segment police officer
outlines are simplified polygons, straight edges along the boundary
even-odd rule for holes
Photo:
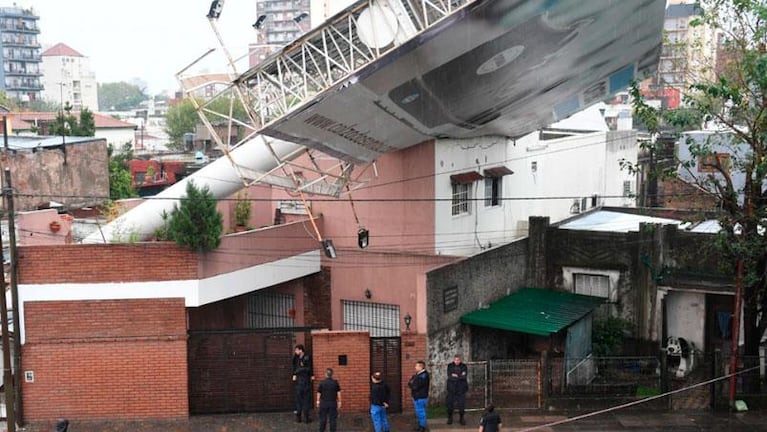
[[[310,423],[311,419],[310,415],[312,407],[312,382],[314,379],[312,361],[310,355],[306,353],[302,344],[295,345],[294,355],[292,360],[293,370],[293,374],[292,379],[295,384],[295,407],[296,421],[301,423],[302,417],[306,423]]]
[[[464,417],[465,407],[465,396],[468,390],[467,376],[468,370],[467,366],[462,362],[462,358],[459,354],[454,357],[454,361],[450,363],[447,368],[447,401],[446,401],[448,417],[447,424],[452,424],[454,408],[457,408],[459,413],[459,421],[462,426],[466,424]]]
[[[428,401],[430,382],[430,375],[426,369],[426,365],[424,361],[418,360],[415,366],[416,373],[409,379],[408,386],[411,390],[411,396],[413,400],[415,412],[418,423],[418,427],[417,432],[426,432],[427,426],[426,408]]]
[[[336,432],[338,411],[341,406],[341,388],[338,382],[333,377],[333,369],[327,368],[325,375],[326,377],[318,386],[316,403],[319,410],[319,432],[325,432],[325,427],[329,418],[330,428],[330,432]]]

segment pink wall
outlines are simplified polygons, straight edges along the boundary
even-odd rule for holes
[[[63,244],[72,242],[71,228],[73,218],[68,215],[59,215],[57,211],[53,209],[47,209],[38,211],[22,212],[18,213],[16,219],[17,245],[21,246],[36,245],[40,245]],[[58,230],[51,226],[51,222],[58,222],[59,226]]]
[[[353,192],[354,207],[361,225],[370,231],[370,250],[406,250],[412,252],[429,254],[434,252],[435,211],[434,200],[434,144],[432,140],[400,151],[384,155],[375,163],[379,176]],[[323,237],[332,239],[337,250],[348,248],[357,250],[357,226],[348,196],[337,199],[320,196],[307,196],[316,216],[322,215],[324,222]],[[275,205],[277,199],[298,199],[275,188]],[[365,177],[372,177],[374,171],[369,167]],[[309,179],[313,173],[304,170],[304,175]],[[307,165],[306,161],[300,159],[299,164]]]
[[[413,319],[410,327],[411,331],[424,333],[426,329],[426,315],[425,304],[420,304],[419,299],[426,290],[419,282],[427,270],[455,260],[455,257],[443,256],[422,256],[403,253],[377,253],[358,250],[340,254],[333,260],[323,258],[323,265],[331,267],[331,308],[333,329],[341,331],[343,322],[341,302],[347,300],[400,305],[400,317],[410,314]],[[370,290],[371,298],[367,299],[364,294],[366,289]],[[400,322],[402,330],[405,330],[404,322]]]
[[[253,185],[241,191],[241,196],[251,201],[251,214],[249,226],[253,228],[258,228],[272,225],[274,220],[274,204],[271,200],[272,196],[272,187],[265,185]],[[235,224],[234,219],[234,210],[238,197],[238,193],[218,202],[217,208],[223,217],[224,233],[231,232],[234,228]]]

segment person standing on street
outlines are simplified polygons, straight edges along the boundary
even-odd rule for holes
[[[325,432],[325,428],[329,417],[330,428],[330,432],[336,432],[337,424],[338,410],[341,406],[341,388],[338,382],[333,377],[333,369],[327,368],[325,375],[326,377],[318,386],[316,402],[319,412],[319,432]]]
[[[418,432],[425,432],[427,427],[426,414],[426,407],[428,400],[430,381],[429,373],[426,370],[426,366],[424,361],[420,360],[416,362],[415,368],[416,372],[410,379],[407,386],[411,389],[411,395],[414,402],[415,413],[418,421]]]
[[[490,403],[486,408],[485,412],[482,416],[480,420],[479,432],[500,432],[502,424],[500,416],[494,411],[494,406]]]
[[[374,372],[371,377],[372,385],[371,384],[370,401],[371,405],[370,410],[371,417],[374,427],[375,432],[390,432],[387,416],[387,410],[389,406],[390,394],[390,389],[388,385],[382,381],[382,376],[381,372]]]
[[[461,355],[455,355],[454,360],[447,367],[447,402],[446,400],[448,418],[446,424],[453,424],[453,418],[454,408],[457,408],[459,415],[459,422],[462,426],[466,424],[464,417],[465,409],[465,396],[468,390],[468,384],[467,380],[468,370],[467,366],[463,363]]]
[[[293,360],[292,358],[293,374],[292,379],[295,384],[295,407],[296,421],[301,423],[302,417],[306,423],[311,423],[311,402],[312,382],[314,378],[312,361],[310,355],[306,353],[302,344],[295,345]]]

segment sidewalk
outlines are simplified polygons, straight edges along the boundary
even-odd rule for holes
[[[540,426],[545,426],[533,430],[545,432],[560,431],[648,431],[687,432],[691,431],[740,432],[767,431],[767,412],[752,411],[733,414],[728,413],[714,414],[707,411],[678,411],[673,413],[643,412],[613,412],[561,424],[551,427],[545,427],[550,423],[567,420],[578,414],[546,413],[538,411],[514,411],[500,410],[505,431],[525,431]],[[316,417],[311,424],[296,423],[292,413],[258,413],[191,417],[187,420],[173,421],[122,421],[84,422],[71,419],[70,432],[229,432],[280,431],[317,432],[319,426]],[[339,417],[338,432],[373,432],[369,416],[361,413],[350,414],[341,412]],[[477,431],[480,412],[471,412],[466,415],[467,425],[447,425],[444,418],[429,420],[429,431],[437,432]],[[416,417],[411,413],[389,415],[391,432],[408,432],[414,429]],[[54,430],[54,423],[26,425],[17,431],[38,432],[50,432]],[[6,430],[3,423],[0,431]]]

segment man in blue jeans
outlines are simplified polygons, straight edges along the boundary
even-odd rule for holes
[[[370,394],[370,401],[371,405],[370,410],[371,418],[373,422],[375,432],[390,432],[387,416],[387,410],[389,406],[390,394],[390,389],[388,385],[382,381],[383,377],[381,372],[374,372],[371,377],[372,384]]]
[[[425,362],[421,360],[416,362],[415,368],[416,372],[411,378],[408,383],[414,403],[415,412],[418,422],[418,432],[425,432],[427,427],[426,414],[426,407],[428,399],[430,380],[429,374],[426,370]]]

